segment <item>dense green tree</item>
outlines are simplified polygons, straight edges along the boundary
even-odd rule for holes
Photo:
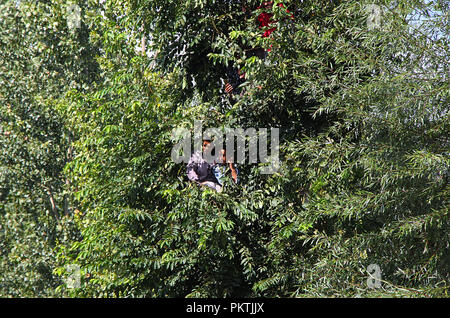
[[[83,27],[70,34],[62,22],[61,33],[31,33],[31,40],[16,42],[2,33],[2,55],[7,64],[1,69],[23,79],[22,94],[34,102],[27,103],[14,99],[17,86],[4,86],[0,93],[5,102],[2,109],[2,146],[7,155],[1,160],[2,181],[1,224],[4,237],[1,264],[7,273],[27,255],[29,260],[17,276],[37,278],[30,262],[46,257],[46,271],[62,279],[54,292],[58,280],[51,279],[45,292],[12,285],[10,276],[5,295],[53,295],[99,297],[218,297],[399,296],[414,297],[447,296],[449,276],[448,201],[449,154],[448,125],[448,9],[442,1],[283,1],[261,9],[261,1],[167,0],[124,1],[108,0],[100,2],[88,1],[83,6]],[[176,127],[193,128],[194,120],[202,120],[204,127],[280,127],[280,170],[268,176],[261,173],[262,164],[240,164],[240,184],[227,183],[221,194],[188,182],[185,165],[172,162],[171,151],[176,141],[171,131]],[[16,56],[35,56],[25,53],[38,47],[39,39],[50,36],[57,45],[49,46],[48,55],[38,55],[48,66],[59,67],[62,73],[50,80],[34,72],[19,68],[10,48],[17,47]],[[28,146],[31,151],[46,152],[45,165],[30,168],[24,164],[42,162],[19,150],[27,134],[14,126],[27,122],[29,104],[45,122],[41,126],[46,135]],[[25,16],[8,3],[8,11],[4,26],[19,32],[27,27]],[[52,25],[65,7],[60,2],[51,6],[40,3],[42,22],[33,25]],[[42,231],[33,227],[29,218],[19,226],[22,214],[40,220],[47,217],[55,233],[52,240],[42,238]],[[64,281],[70,273],[66,265],[80,266],[81,288],[68,288]],[[381,285],[374,288],[367,269],[373,264],[381,270]],[[261,13],[270,13],[273,23],[263,28],[257,23]],[[74,213],[64,218],[64,193]],[[51,153],[42,146],[50,140],[59,147]],[[46,79],[41,89],[27,89],[25,80],[37,85]],[[76,49],[86,52],[82,63],[76,61]],[[233,82],[233,93],[225,93],[225,82]],[[53,201],[41,184],[52,186]],[[69,223],[75,227],[80,236],[71,235]],[[86,77],[75,78],[76,70],[83,70]],[[32,253],[37,243],[42,245],[38,255]],[[19,245],[13,236],[28,238]],[[261,36],[270,27],[270,36]],[[35,131],[37,124],[26,126]],[[245,72],[245,79],[235,79]],[[55,210],[49,202],[57,202]]]
[[[72,234],[70,218],[71,210],[70,194],[63,190],[67,181],[63,173],[64,165],[71,160],[70,141],[72,136],[70,128],[65,127],[63,118],[56,112],[56,107],[70,87],[85,91],[98,75],[93,57],[95,49],[89,46],[89,35],[84,25],[74,31],[68,26],[66,3],[62,1],[15,1],[0,1],[0,204],[0,296],[54,296],[54,289],[62,282],[54,273],[56,255],[53,249],[57,242],[67,242]]]
[[[102,296],[307,296],[400,295],[415,296],[442,295],[448,284],[448,269],[446,259],[448,219],[446,206],[448,167],[446,56],[446,37],[430,38],[430,32],[419,34],[406,19],[422,8],[431,9],[438,23],[430,29],[445,33],[444,7],[432,4],[383,2],[382,24],[375,28],[368,26],[366,2],[315,1],[289,2],[271,9],[278,29],[265,39],[257,23],[259,1],[133,1],[125,2],[105,1],[102,28],[96,31],[106,52],[102,64],[104,81],[96,93],[74,93],[68,116],[80,139],[75,146],[78,156],[68,167],[77,191],[81,214],[78,222],[84,239],[61,252],[67,263],[78,263],[82,269],[85,288],[73,291],[75,295]],[[171,130],[176,127],[192,127],[194,119],[203,119],[205,126],[281,127],[282,168],[274,175],[261,175],[257,165],[241,165],[241,186],[227,188],[224,194],[203,190],[186,182],[184,166],[171,161]],[[222,88],[231,67],[246,73],[241,93],[228,98]],[[372,290],[367,284],[367,266],[376,263],[382,270],[382,290]],[[265,60],[255,57],[254,48],[271,48]],[[136,48],[143,45],[150,51],[143,57]]]

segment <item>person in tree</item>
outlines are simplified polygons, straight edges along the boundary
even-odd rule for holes
[[[214,172],[214,163],[212,164],[208,163],[203,157],[202,152],[196,150],[192,155],[187,165],[186,173],[189,180],[198,184],[202,186],[206,186],[215,190],[221,193],[222,187],[216,177]],[[207,139],[203,139],[202,149],[204,153],[211,146],[211,140]]]
[[[202,186],[206,186],[220,192],[222,192],[224,184],[224,179],[226,175],[231,174],[232,179],[236,184],[238,181],[238,170],[235,164],[228,161],[226,155],[226,149],[220,149],[221,156],[221,161],[210,164],[203,158],[202,153],[198,151],[193,153],[187,165],[187,169],[186,171],[188,179],[193,182]],[[203,141],[202,148],[203,152],[210,149],[212,145],[210,139],[204,139]]]
[[[214,174],[219,184],[223,187],[224,185],[224,177],[229,174],[230,174],[233,181],[237,184],[238,182],[238,170],[236,165],[228,160],[226,155],[226,151],[225,149],[221,149],[220,151],[222,156],[222,159],[220,163],[216,163],[213,167]]]

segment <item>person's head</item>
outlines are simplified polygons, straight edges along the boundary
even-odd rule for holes
[[[222,163],[226,163],[227,162],[226,155],[226,151],[225,149],[221,149],[220,152],[222,160]]]
[[[204,139],[202,143],[202,148],[204,152],[206,148],[211,144],[211,140],[209,139]]]

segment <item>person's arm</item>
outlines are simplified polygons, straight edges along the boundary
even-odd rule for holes
[[[233,91],[233,87],[227,80],[225,83],[225,92],[229,94],[231,94]]]
[[[237,179],[238,173],[237,169],[234,165],[233,163],[229,163],[229,166],[231,171],[232,177],[235,183],[237,183]]]

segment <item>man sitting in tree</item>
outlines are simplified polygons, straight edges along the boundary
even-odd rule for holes
[[[236,167],[233,163],[227,162],[226,153],[225,149],[221,149],[222,159],[221,157],[221,162],[208,163],[203,157],[202,152],[194,152],[189,161],[187,167],[187,173],[188,179],[200,185],[209,187],[219,192],[223,190],[224,182],[223,177],[230,171],[234,182],[237,183],[237,178],[238,172]],[[210,139],[203,139],[202,149],[203,153],[208,150],[211,151],[210,147],[212,146]]]
[[[188,179],[200,185],[209,187],[219,192],[223,189],[219,182],[215,176],[214,171],[213,164],[208,163],[203,157],[202,153],[210,149],[211,145],[211,140],[204,138],[202,146],[202,152],[197,151],[193,153],[188,163],[187,168],[187,175]]]
[[[235,164],[229,161],[227,158],[225,149],[221,149],[220,153],[221,151],[222,158],[221,162],[215,164],[213,167],[214,174],[219,183],[223,188],[224,184],[224,178],[227,174],[231,174],[232,179],[237,185],[238,181],[238,170]]]

